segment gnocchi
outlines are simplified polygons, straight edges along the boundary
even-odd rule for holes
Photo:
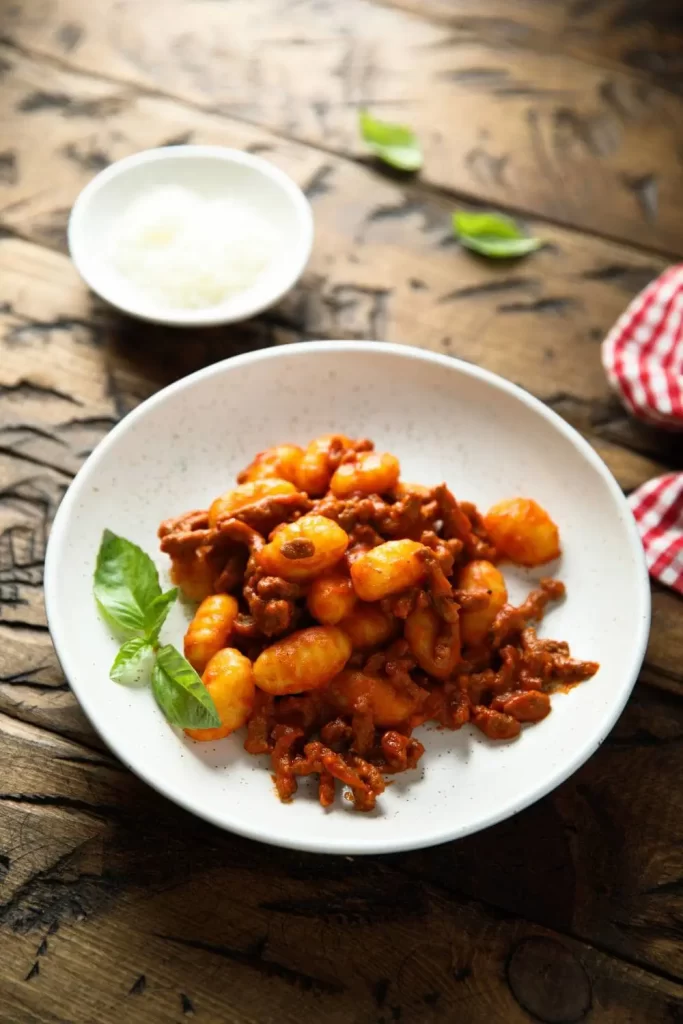
[[[294,494],[297,490],[293,483],[283,479],[267,477],[250,480],[241,484],[217,498],[209,508],[209,527],[215,527],[219,520],[255,502],[265,498]]]
[[[184,639],[184,653],[186,658],[199,674],[203,672],[211,658],[220,650],[226,647],[238,609],[237,599],[227,594],[212,594],[203,600],[189,626]]]
[[[173,557],[171,573],[172,582],[178,587],[189,600],[200,602],[213,593],[214,583],[218,573],[217,569],[216,560],[212,552],[205,548],[200,548],[189,552],[187,555]]]
[[[245,725],[254,705],[255,690],[252,665],[249,659],[236,649],[226,648],[215,653],[207,665],[202,677],[203,682],[212,697],[221,721],[220,727],[205,729],[185,729],[186,734],[191,738],[203,742],[219,740]]]
[[[335,522],[323,516],[310,514],[276,529],[271,541],[258,555],[258,561],[263,570],[269,574],[290,581],[309,580],[338,563],[345,553],[349,541],[346,532]]]
[[[350,614],[340,621],[339,626],[348,636],[354,650],[362,650],[380,646],[388,641],[396,633],[395,619],[373,603],[357,603]]]
[[[356,594],[363,601],[377,601],[415,585],[423,580],[427,570],[422,556],[426,550],[423,544],[409,539],[401,539],[388,541],[361,554],[350,566],[351,576]]]
[[[314,578],[310,585],[307,597],[307,607],[312,616],[324,625],[336,625],[352,612],[357,600],[350,577],[343,571],[333,569]]]
[[[531,567],[539,566],[557,558],[560,554],[559,533],[558,528],[545,509],[532,499],[524,498],[515,498],[500,502],[492,507],[484,518],[484,524],[499,554],[522,566]]]
[[[322,436],[312,441],[305,450],[298,467],[296,481],[300,489],[311,496],[316,497],[323,495],[327,490],[334,470],[330,460],[334,453],[341,453],[349,448],[351,444],[350,439],[344,435],[331,434]]]
[[[400,471],[399,461],[392,454],[369,451],[358,454],[355,459],[341,464],[334,473],[330,482],[330,490],[337,498],[347,498],[354,494],[379,495],[391,492],[398,482]]]
[[[250,465],[238,475],[238,481],[240,485],[246,483],[269,478],[278,478],[294,484],[297,479],[299,468],[304,452],[298,445],[282,444],[258,453]]]
[[[159,529],[162,549],[172,557],[172,577],[187,595],[201,602],[185,634],[184,653],[212,696],[221,722],[219,728],[186,730],[195,741],[218,740],[247,725],[246,751],[269,755],[277,790],[283,800],[292,799],[300,776],[317,775],[321,806],[330,807],[340,786],[346,786],[357,810],[371,810],[385,787],[384,775],[414,768],[424,750],[412,730],[429,721],[454,730],[469,723],[494,741],[509,741],[549,714],[553,689],[571,687],[596,673],[598,665],[572,659],[567,643],[539,638],[534,629],[549,603],[565,594],[562,582],[544,578],[517,608],[510,604],[502,563],[507,559],[525,566],[541,566],[560,553],[559,530],[547,512],[532,499],[518,497],[497,503],[483,517],[472,503],[457,499],[444,483],[429,487],[400,480],[400,462],[391,452],[375,451],[372,442],[337,433],[319,436],[306,445],[280,444],[260,452],[239,475],[235,487],[216,498],[208,510],[196,509],[165,521]]]
[[[367,700],[376,723],[384,727],[394,727],[408,721],[419,705],[420,701],[426,694],[416,688],[414,692],[409,693],[392,684],[390,680],[378,675],[371,675],[360,671],[346,670],[332,680],[326,695],[336,710],[346,714],[352,713],[355,705],[361,698]]]
[[[323,687],[341,671],[351,654],[351,641],[341,629],[333,626],[310,627],[294,633],[268,647],[259,655],[254,664],[254,680],[260,689],[274,696],[297,694]]]
[[[464,566],[458,577],[458,588],[465,594],[482,594],[483,607],[474,607],[470,610],[463,608],[460,614],[460,631],[463,644],[470,646],[481,644],[485,639],[498,613],[507,602],[508,595],[504,577],[497,567],[485,560],[475,560]]]
[[[415,608],[408,616],[405,623],[405,636],[416,659],[419,666],[426,672],[437,679],[446,680],[451,676],[460,658],[460,627],[458,621],[444,622],[431,607]]]

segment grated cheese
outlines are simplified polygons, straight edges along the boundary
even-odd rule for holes
[[[255,211],[247,209],[230,199],[206,199],[188,189],[178,186],[161,186],[131,203],[112,234],[111,255],[114,266],[135,288],[149,299],[171,308],[198,309],[214,306],[235,294],[251,288],[271,262],[276,237],[269,224]]]

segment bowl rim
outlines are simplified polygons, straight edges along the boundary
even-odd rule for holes
[[[619,507],[628,513],[624,520],[631,554],[640,568],[638,594],[642,611],[634,640],[633,668],[609,712],[601,734],[577,747],[575,755],[507,809],[484,817],[476,828],[454,826],[446,831],[440,829],[416,839],[409,836],[399,841],[373,837],[361,845],[356,841],[328,840],[324,838],[272,837],[268,835],[267,824],[228,826],[219,816],[197,810],[190,801],[176,795],[163,777],[153,778],[146,768],[126,766],[160,794],[195,815],[226,831],[272,845],[307,852],[352,855],[371,855],[401,852],[435,846],[481,831],[522,811],[555,789],[588,760],[611,731],[622,712],[635,684],[645,655],[651,620],[651,596],[647,566],[636,524],[625,497],[610,470],[586,440],[554,411],[524,389],[493,372],[461,360],[405,345],[372,341],[323,340],[297,343],[238,355],[210,365],[172,383],[151,396],[130,412],[100,441],[74,477],[56,513],[49,536],[44,567],[44,588],[46,612],[51,639],[68,683],[93,728],[117,757],[115,736],[111,741],[105,729],[94,724],[87,692],[79,693],[71,681],[71,674],[78,674],[65,633],[61,631],[57,611],[59,605],[57,561],[72,509],[91,468],[115,445],[120,437],[151,409],[201,381],[238,367],[287,355],[304,356],[314,351],[356,354],[384,352],[392,356],[425,361],[479,380],[518,399],[561,432],[601,476]]]
[[[272,306],[292,288],[303,272],[309,260],[314,240],[314,220],[311,205],[301,188],[285,171],[261,156],[237,149],[219,145],[187,144],[146,149],[121,158],[99,172],[81,190],[71,208],[67,226],[67,244],[70,257],[78,272],[92,292],[114,307],[138,319],[178,327],[214,326],[243,321]],[[289,269],[277,286],[263,292],[255,291],[253,302],[235,312],[229,311],[239,294],[230,297],[217,305],[200,309],[165,309],[164,305],[152,305],[148,308],[117,296],[117,291],[102,287],[91,271],[85,229],[88,220],[90,203],[99,192],[118,177],[145,163],[202,159],[206,158],[244,166],[274,182],[295,212],[299,228],[297,244],[287,251],[287,259],[280,262]]]

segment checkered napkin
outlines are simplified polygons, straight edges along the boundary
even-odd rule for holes
[[[641,421],[666,430],[683,430],[683,264],[667,270],[634,299],[604,341],[602,351],[603,364],[609,380],[628,410]],[[683,594],[683,473],[668,473],[643,485],[628,498],[642,538],[649,571],[653,577]]]

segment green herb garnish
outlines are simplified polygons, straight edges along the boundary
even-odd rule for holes
[[[421,146],[414,132],[408,127],[378,120],[366,111],[361,110],[359,114],[359,130],[363,139],[375,155],[389,165],[400,170],[413,172],[422,168],[423,160]]]
[[[156,700],[168,720],[176,725],[181,721],[184,728],[202,729],[219,726],[221,722],[212,699],[198,674],[181,654],[171,645],[166,645],[158,651],[156,663],[152,672],[152,690]]]
[[[110,679],[124,685],[143,685],[151,679],[154,696],[170,724],[182,728],[215,728],[221,724],[214,702],[199,676],[186,659],[170,644],[159,649],[159,634],[169,611],[177,596],[176,588],[162,593],[157,570],[151,558],[136,545],[106,529],[102,537],[93,582],[94,595],[102,615],[113,629],[125,639],[110,669]]]
[[[462,245],[482,255],[495,259],[520,257],[538,249],[542,243],[540,239],[526,235],[512,219],[504,215],[496,213],[474,213],[462,211],[457,211],[452,214],[454,232]]]
[[[113,681],[130,686],[140,686],[149,683],[156,656],[154,648],[145,637],[129,639],[121,647],[110,669],[110,677]]]

